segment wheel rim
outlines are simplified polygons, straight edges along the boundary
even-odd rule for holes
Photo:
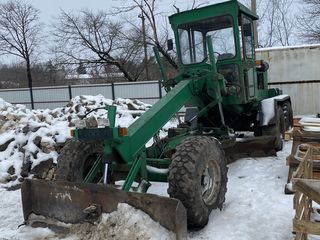
[[[201,190],[202,198],[205,203],[205,204],[210,205],[215,201],[218,195],[219,188],[220,184],[220,171],[219,169],[213,161],[209,161],[209,162],[205,167],[202,173],[201,178]]]

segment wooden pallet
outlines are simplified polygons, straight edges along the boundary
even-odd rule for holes
[[[284,140],[287,141],[292,140],[293,136],[293,129],[290,130],[285,132]]]
[[[293,220],[293,232],[296,232],[295,240],[307,240],[309,234],[320,235],[320,223],[311,220],[311,214],[313,210],[312,206],[312,202],[320,203],[320,180],[313,179],[313,161],[315,160],[314,156],[320,151],[320,149],[310,145],[304,157],[300,163],[297,169],[293,174],[293,180],[292,178],[293,188],[295,192],[293,202],[294,207],[295,211],[295,216]]]
[[[288,137],[286,138],[292,138],[293,142],[292,145],[292,149],[290,155],[286,158],[286,162],[289,167],[287,183],[285,187],[285,194],[293,194],[291,186],[292,175],[296,171],[298,166],[306,151],[307,150],[300,150],[301,145],[312,145],[316,147],[320,147],[320,132],[305,131],[303,126],[311,126],[307,125],[305,121],[302,125],[299,118],[294,118],[294,127],[290,133],[287,133]],[[320,164],[315,164],[313,170],[313,177],[316,179],[320,179]],[[318,154],[319,156],[315,157],[320,161],[320,154]]]

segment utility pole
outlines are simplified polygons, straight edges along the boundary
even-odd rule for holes
[[[254,37],[255,43],[255,48],[256,48],[260,47],[258,45],[258,35],[257,24],[257,20],[253,22],[254,33],[255,39]],[[251,9],[256,15],[257,13],[257,9],[256,0],[251,0]]]
[[[145,21],[145,17],[143,11],[142,12],[139,16],[140,19],[141,17],[142,23],[142,31],[143,37],[144,53],[144,60],[146,75],[146,80],[149,80],[149,76],[148,61],[147,44],[146,40],[146,36]]]

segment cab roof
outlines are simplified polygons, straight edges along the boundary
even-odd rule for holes
[[[235,0],[232,0],[224,2],[207,6],[174,14],[169,17],[170,25],[176,26],[184,23],[188,23],[201,20],[206,19],[210,17],[214,17],[226,15],[238,16],[242,13],[248,16],[253,20],[257,20],[260,18],[256,14],[242,4]]]

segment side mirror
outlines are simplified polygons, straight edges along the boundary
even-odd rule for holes
[[[173,49],[173,40],[172,39],[168,39],[167,42],[167,47],[168,51],[174,50]]]

